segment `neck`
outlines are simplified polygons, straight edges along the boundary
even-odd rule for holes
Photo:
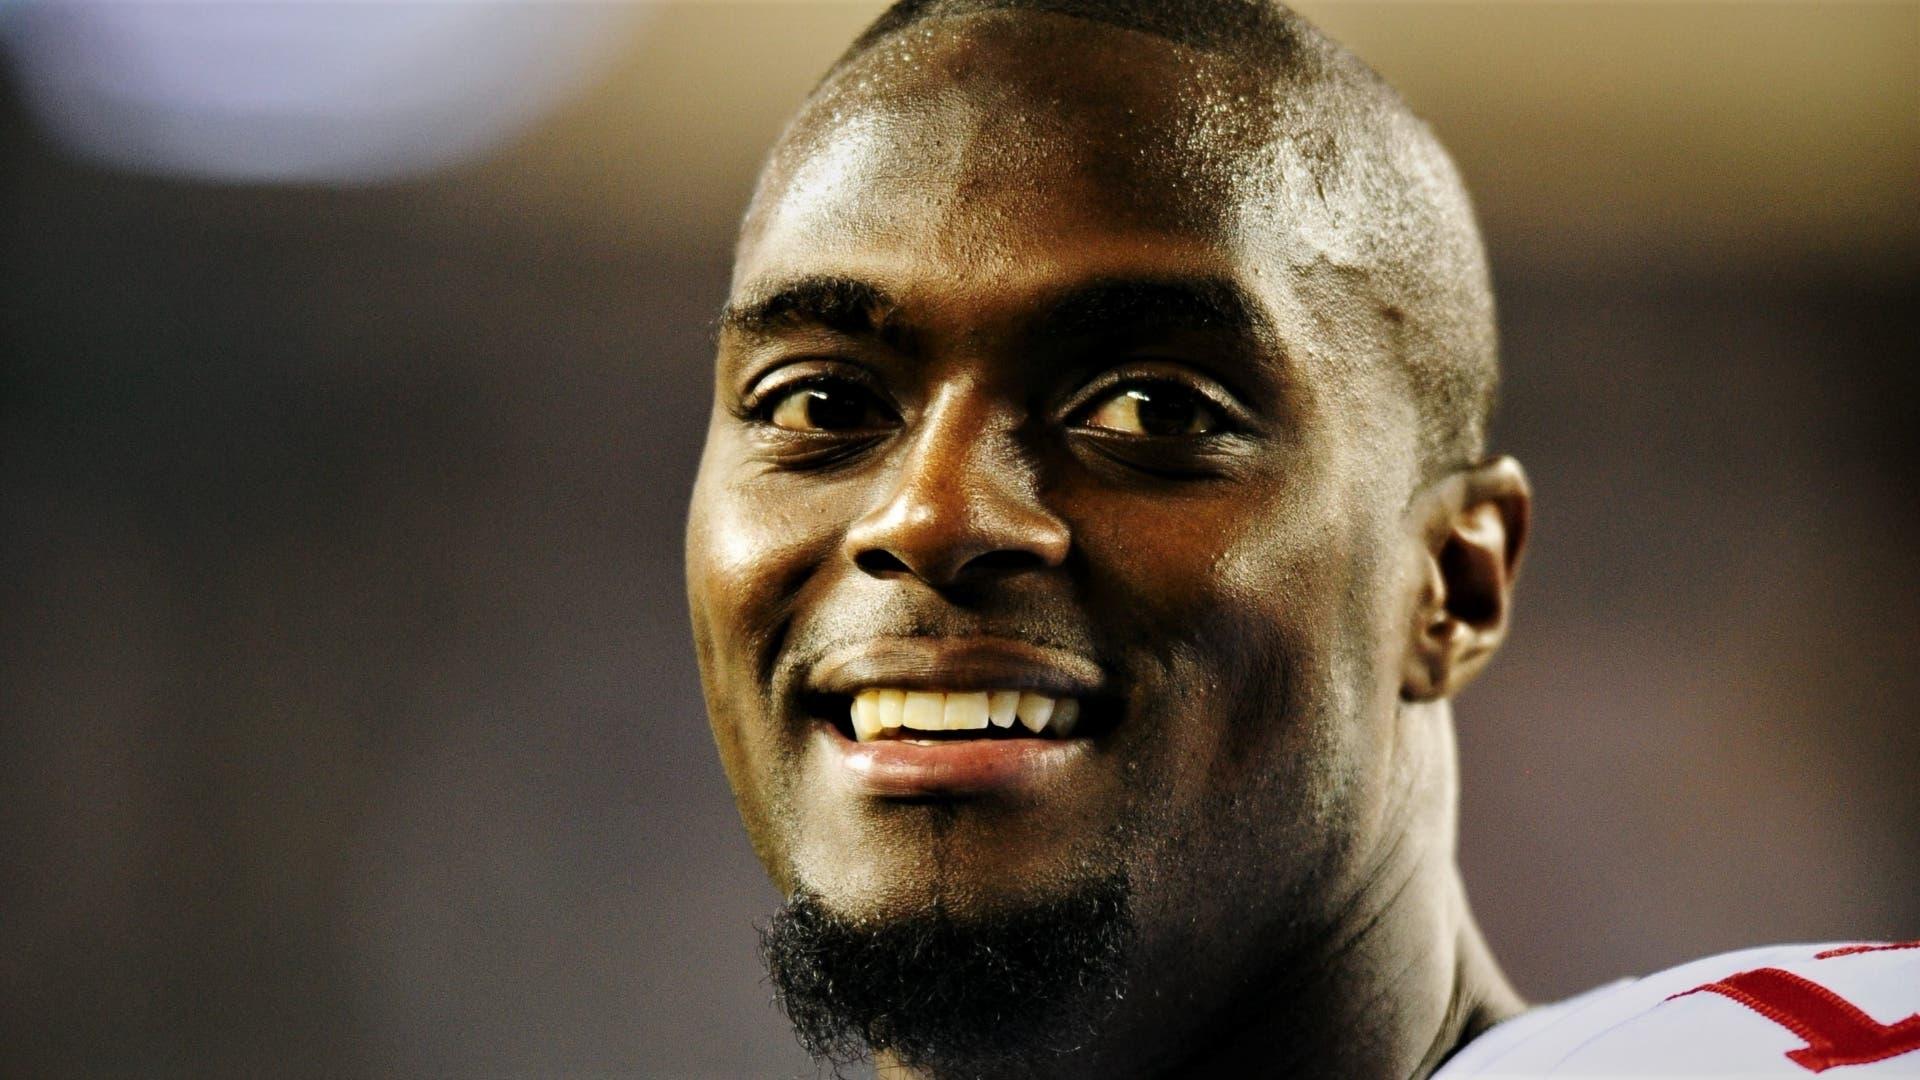
[[[1392,773],[1400,778],[1378,813],[1371,853],[1353,864],[1344,885],[1328,883],[1321,894],[1345,896],[1343,903],[1316,925],[1297,929],[1289,944],[1274,942],[1243,953],[1265,960],[1250,968],[1243,958],[1241,976],[1228,990],[1233,1004],[1180,1044],[1188,1049],[1148,1072],[1155,1076],[1339,1077],[1354,1080],[1424,1080],[1460,1046],[1525,1007],[1489,951],[1467,901],[1455,858],[1458,778],[1451,710],[1446,702],[1401,703],[1396,718]],[[1236,962],[1224,955],[1212,958],[1217,965]]]
[[[1467,906],[1456,876],[1435,906],[1422,912],[1403,904],[1360,927],[1329,952],[1303,965],[1306,973],[1275,973],[1264,992],[1224,1028],[1213,1043],[1164,1074],[1170,1076],[1342,1077],[1357,1080],[1423,1080],[1468,1041],[1525,1007],[1496,964]]]

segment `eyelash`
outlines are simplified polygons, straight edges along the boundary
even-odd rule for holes
[[[840,371],[813,371],[792,378],[780,379],[770,376],[757,380],[745,394],[734,412],[739,420],[771,425],[773,409],[790,395],[808,388],[852,387],[878,401],[887,412],[895,412],[891,400],[866,380]]]
[[[1063,414],[1071,421],[1084,417],[1113,396],[1128,389],[1149,389],[1170,388],[1191,396],[1217,414],[1222,424],[1218,430],[1187,438],[1205,438],[1239,433],[1247,427],[1243,410],[1223,392],[1212,392],[1195,380],[1183,378],[1169,372],[1143,373],[1137,370],[1115,369],[1098,377],[1075,393]],[[1156,436],[1129,436],[1135,438],[1152,438]]]
[[[1059,414],[1072,426],[1113,395],[1128,389],[1171,388],[1190,395],[1217,414],[1221,422],[1219,429],[1186,438],[1205,439],[1241,434],[1249,427],[1243,408],[1226,392],[1211,390],[1196,379],[1184,378],[1173,372],[1129,370],[1123,367],[1106,370],[1073,393]],[[869,379],[840,370],[812,371],[786,380],[769,375],[756,380],[733,411],[737,419],[771,427],[774,408],[790,395],[811,387],[850,387],[873,398],[883,409],[897,417],[899,412],[890,398],[873,385]],[[1143,439],[1158,436],[1116,436]]]

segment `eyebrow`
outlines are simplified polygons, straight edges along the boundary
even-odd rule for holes
[[[849,334],[882,335],[892,322],[897,306],[883,289],[863,280],[834,276],[810,276],[782,283],[725,307],[720,318],[721,329],[752,334],[767,334],[777,330],[814,325]]]
[[[1052,303],[1035,320],[1031,332],[1041,338],[1085,338],[1126,331],[1152,330],[1191,330],[1232,335],[1260,341],[1273,341],[1276,329],[1260,302],[1241,283],[1220,275],[1191,277],[1099,278],[1073,288]]]
[[[1147,331],[1189,330],[1236,336],[1259,342],[1275,341],[1275,327],[1259,301],[1241,283],[1221,275],[1190,276],[1102,277],[1080,283],[1044,304],[1028,321],[1026,331],[1032,338],[1062,340]],[[817,326],[843,333],[903,341],[911,331],[891,296],[878,285],[855,278],[820,274],[778,283],[729,305],[721,313],[720,328],[755,335],[770,335],[784,329]]]

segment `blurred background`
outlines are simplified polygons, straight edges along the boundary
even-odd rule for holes
[[[760,156],[816,76],[881,4],[50,5],[0,5],[0,815],[0,1074],[811,1077],[768,997],[751,929],[776,900],[747,848],[705,728],[684,614],[679,529],[706,416],[710,323],[725,290],[730,238]],[[1498,276],[1508,381],[1495,442],[1531,467],[1540,508],[1512,643],[1459,705],[1465,771],[1462,860],[1487,933],[1524,992],[1543,1000],[1715,951],[1774,941],[1920,937],[1920,532],[1916,276],[1920,263],[1920,8],[1910,5],[1301,3],[1399,87],[1451,145],[1477,195]]]

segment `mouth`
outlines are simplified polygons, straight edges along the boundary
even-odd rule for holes
[[[831,725],[845,738],[858,743],[881,741],[939,742],[976,739],[999,740],[1026,738],[1056,740],[1092,736],[1098,728],[1104,730],[1107,710],[1098,706],[1088,709],[1079,697],[1065,697],[1018,689],[947,691],[874,686],[852,694],[815,694],[807,710]]]
[[[1117,725],[1123,710],[1101,667],[1080,655],[1003,638],[881,638],[826,658],[813,671],[799,703],[841,775],[867,795],[911,798],[1038,789],[1063,780],[1061,770],[1092,759],[1097,742]]]

